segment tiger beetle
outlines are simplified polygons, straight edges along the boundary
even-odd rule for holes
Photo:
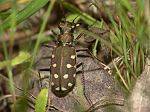
[[[84,71],[77,71],[75,70],[84,64],[81,63],[77,64],[76,61],[77,56],[76,52],[81,51],[87,51],[87,49],[75,49],[75,43],[76,39],[80,38],[82,34],[80,34],[75,40],[73,35],[74,29],[80,24],[72,25],[70,24],[72,23],[66,22],[64,23],[60,23],[58,28],[60,29],[60,35],[58,35],[56,42],[56,46],[46,45],[43,46],[48,47],[53,47],[53,51],[52,51],[50,68],[39,69],[39,71],[50,71],[50,84],[52,93],[53,93],[58,97],[65,97],[68,93],[72,91],[75,85],[76,81],[76,76],[79,72],[80,73]]]
[[[76,49],[75,46],[77,41],[82,35],[83,34],[79,34],[75,40],[73,35],[75,28],[79,26],[79,24],[71,23],[66,21],[61,23],[60,23],[58,27],[60,31],[60,33],[58,36],[57,34],[53,32],[57,37],[56,44],[56,46],[46,45],[42,45],[49,48],[51,48],[52,46],[53,49],[51,57],[50,56],[51,60],[50,68],[47,68],[39,69],[39,71],[50,71],[50,81],[51,91],[58,97],[64,97],[69,94],[68,93],[72,91],[76,83],[76,75],[84,72],[83,69],[83,63],[76,63],[76,58],[80,56],[84,57],[86,56],[98,59],[94,56],[92,54],[88,49],[89,48]],[[89,55],[77,55],[77,51],[78,53],[80,51],[87,51]],[[102,63],[100,63],[104,68],[109,73],[110,68]],[[77,71],[77,67],[78,69],[81,65],[82,67],[82,71]],[[87,97],[86,99],[88,99]],[[85,96],[86,98],[86,95]]]

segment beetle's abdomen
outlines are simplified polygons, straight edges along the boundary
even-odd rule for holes
[[[58,97],[63,97],[65,96],[74,88],[76,80],[75,81],[76,77],[76,52],[74,47],[65,46],[62,46],[58,47],[53,50],[51,64],[51,89],[54,94]]]

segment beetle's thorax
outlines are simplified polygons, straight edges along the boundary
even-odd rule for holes
[[[73,45],[73,41],[74,37],[69,33],[65,33],[61,35],[60,35],[58,39],[59,45],[65,46],[68,45]]]

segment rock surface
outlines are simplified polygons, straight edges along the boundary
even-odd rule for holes
[[[58,112],[82,112],[86,111],[91,112],[117,112],[123,112],[122,106],[124,102],[124,98],[122,93],[120,89],[114,79],[112,75],[111,75],[105,70],[104,70],[102,66],[98,64],[98,62],[99,61],[87,56],[85,58],[84,55],[88,55],[87,53],[83,52],[82,52],[77,53],[82,57],[77,58],[77,63],[82,62],[83,64],[83,68],[81,67],[76,70],[81,71],[83,70],[84,72],[83,74],[81,73],[77,75],[77,78],[76,85],[73,91],[69,93],[66,97],[62,98],[59,98],[54,95],[50,91],[49,95],[49,99],[51,103],[50,105],[56,108],[57,109],[51,109],[51,111]],[[42,48],[39,54],[39,58],[44,55],[44,57],[46,56],[50,56],[51,52],[52,49],[48,48]],[[37,68],[49,67],[50,60],[45,59],[40,61],[39,60],[39,64],[37,64]],[[48,74],[50,73],[43,72],[40,74]],[[43,82],[41,82],[45,85],[47,83]]]
[[[131,104],[130,111],[133,112],[150,112],[150,60],[148,59],[147,58],[147,63],[143,72],[137,81],[133,90],[132,94],[130,98],[130,106]]]

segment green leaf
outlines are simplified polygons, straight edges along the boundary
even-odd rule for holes
[[[73,20],[75,24],[80,18],[81,17],[77,14],[71,14],[67,16],[66,21],[73,22]]]
[[[21,51],[18,56],[13,59],[11,63],[12,66],[14,66],[22,63],[26,61],[31,57],[29,53]]]
[[[47,4],[49,0],[32,0],[25,8],[17,13],[15,19],[16,17],[16,23],[18,24],[25,20],[29,17],[35,13],[44,6],[46,5],[46,2]],[[11,19],[12,19],[11,15],[0,25],[0,29],[3,30],[5,30],[10,27],[11,27],[12,22]]]
[[[6,2],[6,0],[0,0],[0,4]]]
[[[20,53],[19,51],[19,55],[13,59],[12,60],[8,60],[0,62],[0,69],[1,69],[10,65],[13,66],[15,66],[19,64],[23,63],[28,60],[31,56],[29,53],[21,51]]]
[[[95,27],[102,28],[102,26],[103,22],[98,20],[97,20],[91,16],[86,13],[85,13],[81,11],[73,5],[69,3],[65,2],[63,2],[64,7],[68,10],[77,15],[86,23],[89,25],[91,25]]]
[[[35,105],[35,112],[45,112],[46,111],[46,107],[48,96],[48,89],[42,89],[37,98]]]

